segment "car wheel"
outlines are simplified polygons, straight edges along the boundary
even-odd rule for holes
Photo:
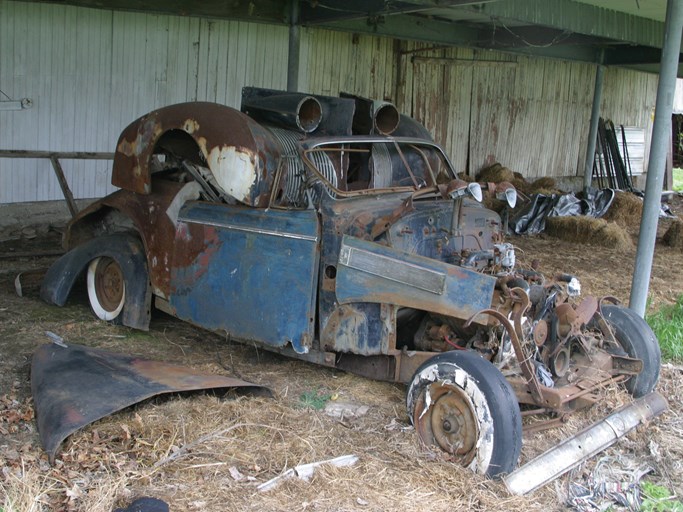
[[[94,314],[103,321],[114,321],[119,318],[123,310],[125,299],[125,282],[123,272],[119,264],[113,258],[102,256],[92,260],[88,266],[87,275],[87,286],[89,301]]]
[[[522,426],[520,410],[514,391],[499,370],[488,361],[471,352],[449,351],[429,359],[417,369],[408,389],[407,400],[408,412],[422,442],[428,447],[434,446],[450,454],[461,464],[478,473],[493,477],[509,472],[516,466],[522,444]]]
[[[645,320],[632,310],[621,306],[611,305],[603,305],[601,309],[603,316],[609,323],[613,330],[616,340],[629,357],[640,359],[643,363],[643,368],[640,374],[632,377],[625,384],[627,390],[636,398],[646,395],[653,390],[658,380],[661,362],[660,346],[655,335]]]

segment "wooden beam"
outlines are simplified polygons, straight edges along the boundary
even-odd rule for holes
[[[78,212],[78,209],[76,204],[72,193],[67,182],[60,163],[57,157],[53,156],[49,158],[50,160],[58,180],[72,217],[76,216]]]

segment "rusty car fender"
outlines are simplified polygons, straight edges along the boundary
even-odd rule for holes
[[[86,268],[89,262],[98,257],[105,256],[112,258],[120,265],[125,281],[125,306],[123,310],[122,321],[125,326],[148,331],[151,314],[151,299],[152,295],[147,270],[147,260],[143,245],[137,237],[129,233],[115,233],[88,241],[63,255],[50,267],[43,280],[41,287],[40,296],[45,302],[61,306],[65,304],[76,280]]]
[[[140,117],[125,128],[118,139],[113,163],[112,184],[120,188],[141,194],[152,194],[151,160],[158,143],[165,134],[172,132],[191,137],[198,147],[201,157],[226,192],[238,201],[251,206],[264,207],[268,205],[272,183],[280,156],[278,145],[266,129],[244,114],[227,106],[205,102],[188,102],[164,107]],[[184,155],[196,160],[200,155]]]

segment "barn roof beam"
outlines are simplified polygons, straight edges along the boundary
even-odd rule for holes
[[[571,32],[641,45],[661,48],[664,37],[664,23],[654,20],[635,16],[622,12],[566,0],[507,0],[500,2],[488,3],[477,6],[464,6],[458,9],[488,17],[491,21],[518,23],[548,27]]]
[[[417,0],[395,1],[389,2],[385,0],[346,0],[342,3],[334,0],[325,0],[313,2],[302,2],[300,20],[302,24],[311,26],[339,21],[348,21],[383,16],[424,12],[435,8],[439,9],[500,1],[501,0]]]

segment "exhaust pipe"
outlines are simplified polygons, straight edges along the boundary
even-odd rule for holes
[[[566,440],[508,475],[502,480],[511,494],[524,495],[550,482],[613,444],[620,438],[638,426],[666,411],[668,403],[660,394],[653,392],[638,399]]]
[[[378,101],[342,92],[339,97],[351,99],[355,101],[355,112],[353,117],[352,130],[355,135],[368,135],[378,133],[384,135],[390,135],[398,128],[401,117],[396,107],[391,103],[384,101]]]
[[[266,96],[248,96],[243,93],[241,111],[255,119],[274,124],[287,128],[300,130],[305,133],[310,133],[317,129],[322,119],[322,107],[320,103],[315,97],[301,94],[286,94]]]

